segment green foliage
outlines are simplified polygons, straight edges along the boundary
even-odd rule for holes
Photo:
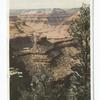
[[[90,10],[89,6],[88,6],[84,4],[83,5],[80,9],[80,13],[78,17],[80,18],[78,18],[71,23],[70,28],[71,29],[70,32],[73,37],[77,42],[80,50],[80,54],[78,56],[79,61],[80,59],[80,64],[78,68],[79,69],[74,70],[80,75],[82,76],[78,78],[75,74],[72,78],[70,89],[71,90],[73,91],[70,91],[72,93],[73,92],[77,95],[77,99],[76,98],[75,96],[75,99],[69,99],[69,100],[90,100]]]

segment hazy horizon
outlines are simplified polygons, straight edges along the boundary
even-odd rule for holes
[[[45,8],[50,9],[56,8],[67,9],[74,8],[78,8],[82,6],[82,3],[90,4],[90,0],[10,0],[10,6],[9,4],[11,10],[12,9],[47,9]]]
[[[32,10],[45,9],[67,9],[65,10],[70,9],[79,9],[81,7],[78,7],[74,8],[32,8],[26,9],[28,8],[23,8],[13,9],[13,8],[9,10]]]

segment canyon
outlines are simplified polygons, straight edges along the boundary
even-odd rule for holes
[[[78,55],[80,51],[79,52],[78,44],[77,40],[76,40],[70,35],[69,28],[70,25],[72,20],[74,20],[79,17],[78,16],[79,14],[78,9],[70,9],[66,10],[60,9],[54,8],[56,9],[44,9],[36,10],[38,9],[32,10],[22,10],[18,12],[12,11],[10,18],[10,67],[18,68],[24,75],[25,80],[29,80],[30,85],[34,79],[33,80],[32,77],[37,73],[42,73],[43,69],[44,70],[52,76],[53,80],[51,83],[53,82],[56,84],[58,84],[60,82],[65,82],[66,84],[65,80],[66,80],[74,73],[73,69],[80,63],[79,59],[77,59],[76,55]],[[27,85],[27,81],[26,83],[26,87]],[[30,77],[31,77],[31,79],[29,78]]]

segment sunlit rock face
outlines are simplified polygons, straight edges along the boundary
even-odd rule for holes
[[[10,16],[11,14],[10,19],[10,38],[21,37],[23,37],[27,35],[32,35],[34,33],[38,34],[41,37],[47,37],[47,39],[49,39],[54,38],[58,40],[58,39],[69,38],[70,36],[69,31],[68,33],[69,27],[69,25],[74,16],[76,16],[75,14],[77,13],[78,9],[60,9],[57,8],[53,9],[43,9],[23,10],[13,11],[12,9]]]

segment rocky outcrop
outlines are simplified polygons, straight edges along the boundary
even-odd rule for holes
[[[54,76],[57,81],[59,78],[62,79],[67,76],[71,74],[72,72],[70,64],[71,63],[71,59],[70,57],[68,58],[66,53],[69,53],[69,51],[66,51],[65,48],[70,48],[72,46],[76,45],[75,41],[71,38],[72,39],[60,39],[60,41],[58,42],[50,42],[50,38],[48,42],[47,37],[41,38],[37,41],[36,45],[34,45],[34,39],[33,42],[31,36],[26,36],[24,37],[20,37],[14,38],[10,40],[10,47],[11,55],[10,53],[11,62],[11,66],[14,66],[19,68],[20,70],[22,66],[22,69],[26,69],[29,73],[30,75],[34,75],[34,73],[38,72],[41,67],[44,67],[46,69],[50,69]],[[78,63],[74,60],[74,63]],[[76,55],[75,53],[74,55]]]

